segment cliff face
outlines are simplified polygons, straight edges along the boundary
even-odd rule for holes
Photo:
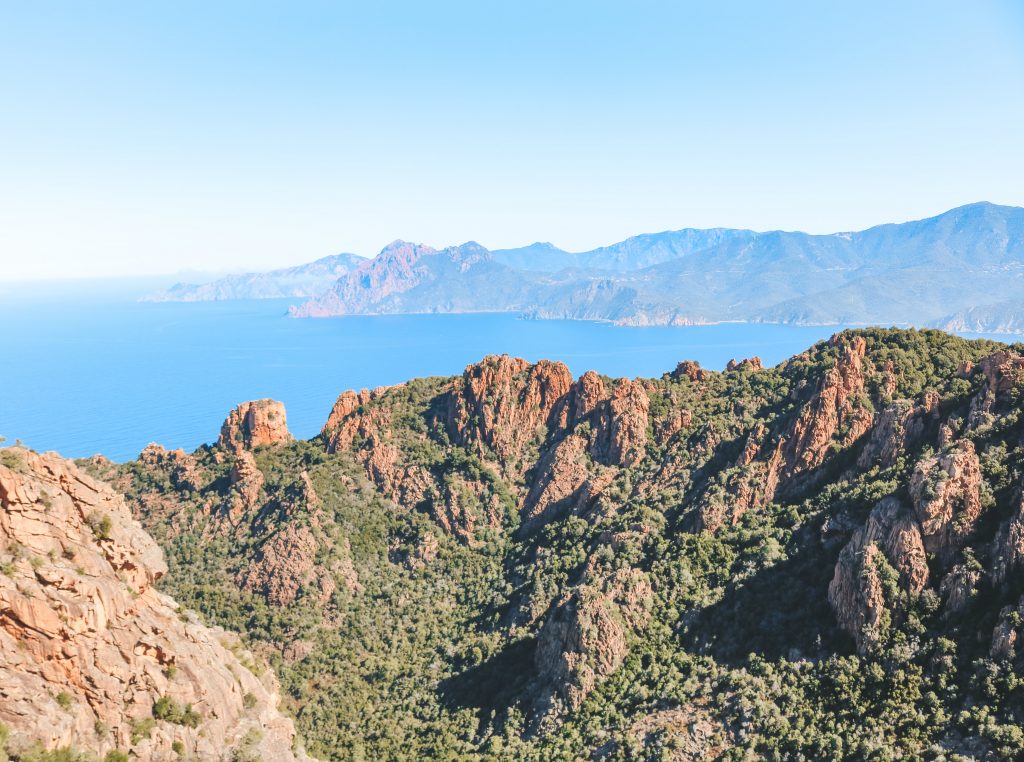
[[[218,444],[222,447],[238,451],[245,449],[251,449],[277,443],[290,441],[291,437],[287,427],[286,413],[283,404],[273,400],[265,399],[245,403],[234,409],[223,424]]]
[[[329,451],[355,450],[370,477],[389,497],[406,506],[427,503],[445,528],[468,541],[479,522],[497,528],[506,521],[498,507],[507,491],[514,499],[526,529],[569,509],[572,499],[579,498],[581,510],[609,483],[618,467],[633,467],[643,459],[648,436],[650,398],[642,384],[622,378],[610,389],[597,373],[586,373],[575,383],[564,364],[543,361],[532,365],[521,359],[495,355],[467,368],[461,378],[449,382],[424,414],[424,428],[421,432],[396,431],[395,407],[410,391],[402,387],[343,393],[332,409],[322,435]],[[425,443],[442,433],[447,440],[470,453],[490,477],[465,479],[466,474],[441,473],[406,456],[412,440]],[[457,492],[475,492],[475,499],[493,507],[477,516],[458,505]],[[585,495],[578,492],[586,484]]]
[[[40,455],[18,448],[3,449],[0,479],[0,719],[13,735],[7,749],[26,748],[36,741],[46,748],[71,747],[103,753],[113,749],[130,750],[141,759],[177,759],[171,744],[179,743],[184,753],[201,759],[228,759],[234,750],[274,760],[295,760],[293,723],[278,712],[277,685],[271,672],[258,677],[239,661],[249,659],[235,635],[203,626],[152,585],[167,572],[162,552],[132,517],[121,495],[54,455]],[[162,463],[177,470],[179,458],[173,456]]]

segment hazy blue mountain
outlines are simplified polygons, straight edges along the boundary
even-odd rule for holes
[[[497,261],[518,269],[543,272],[555,272],[566,268],[603,270],[623,272],[639,269],[695,253],[731,240],[748,240],[758,234],[752,231],[716,228],[707,230],[691,229],[639,235],[609,246],[601,247],[589,251],[573,253],[567,252],[549,243],[535,243],[522,248],[497,250],[491,252]]]
[[[343,275],[367,261],[364,257],[345,253],[325,257],[307,264],[260,273],[231,274],[208,283],[178,283],[165,290],[146,296],[145,301],[208,301],[238,299],[260,299],[315,296],[327,290]]]
[[[474,243],[442,250],[397,242],[338,281],[331,289],[293,312],[303,316],[411,312],[517,311],[536,318],[605,320],[628,325],[693,324],[732,321],[822,324],[934,325],[980,331],[1024,331],[1024,306],[1018,296],[1024,287],[1024,209],[977,202],[924,220],[878,226],[863,231],[818,235],[787,231],[685,230],[639,236],[588,252],[570,253],[545,243],[491,252]]]
[[[496,261],[513,268],[531,271],[554,272],[577,264],[579,255],[568,252],[559,248],[548,242],[537,242],[527,246],[518,248],[493,250],[491,254]]]
[[[961,332],[976,332],[1017,334],[1024,333],[1024,297],[1016,297],[1002,301],[976,306],[951,314],[937,321],[936,326],[948,331]]]
[[[534,275],[498,263],[488,250],[474,242],[439,250],[403,241],[395,241],[383,249],[377,256],[341,278],[325,293],[291,310],[292,315],[302,317],[322,317],[339,315],[434,312],[518,311],[528,308],[537,285]]]

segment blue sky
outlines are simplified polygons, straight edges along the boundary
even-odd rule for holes
[[[349,250],[370,256],[395,237],[442,245],[473,239],[493,248],[546,240],[576,251],[644,232],[685,227],[727,226],[827,232],[925,216],[977,199],[1024,206],[1024,4],[1017,2],[652,2],[362,3],[312,2],[0,2],[0,279],[162,273],[185,269],[264,269]]]

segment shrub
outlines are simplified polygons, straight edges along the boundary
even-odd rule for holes
[[[110,534],[112,527],[112,521],[109,515],[105,514],[101,515],[93,513],[87,517],[87,522],[93,532],[95,538],[102,541],[110,539]]]
[[[183,706],[170,697],[165,696],[158,699],[153,706],[153,718],[193,728],[197,727],[201,719],[198,713],[193,710],[191,704]]]

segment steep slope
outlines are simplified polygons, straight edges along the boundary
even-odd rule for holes
[[[183,302],[311,297],[321,294],[333,285],[338,278],[355,269],[365,262],[365,258],[353,254],[344,253],[325,257],[308,264],[265,272],[230,275],[205,284],[178,283],[168,289],[145,297],[144,301],[161,302],[174,301]]]
[[[435,758],[446,754],[478,759],[769,758],[1019,758],[1024,752],[1024,703],[1020,696],[1024,469],[1024,353],[993,342],[969,342],[934,331],[847,331],[772,369],[750,357],[715,373],[688,361],[658,379],[609,379],[590,372],[574,380],[562,364],[492,356],[454,376],[341,394],[318,438],[172,454],[152,447],[134,464],[93,464],[130,494],[133,509],[169,552],[168,589],[215,621],[244,631],[253,650],[271,659],[310,751],[324,758]]]
[[[115,749],[129,750],[139,758],[158,760],[179,758],[292,760],[306,756],[293,753],[293,723],[278,712],[277,684],[271,672],[260,672],[234,634],[206,627],[153,586],[166,572],[162,551],[132,518],[122,497],[54,454],[41,455],[19,448],[0,450],[0,716],[8,754],[20,759],[33,757],[34,749],[72,748],[102,754]]]

